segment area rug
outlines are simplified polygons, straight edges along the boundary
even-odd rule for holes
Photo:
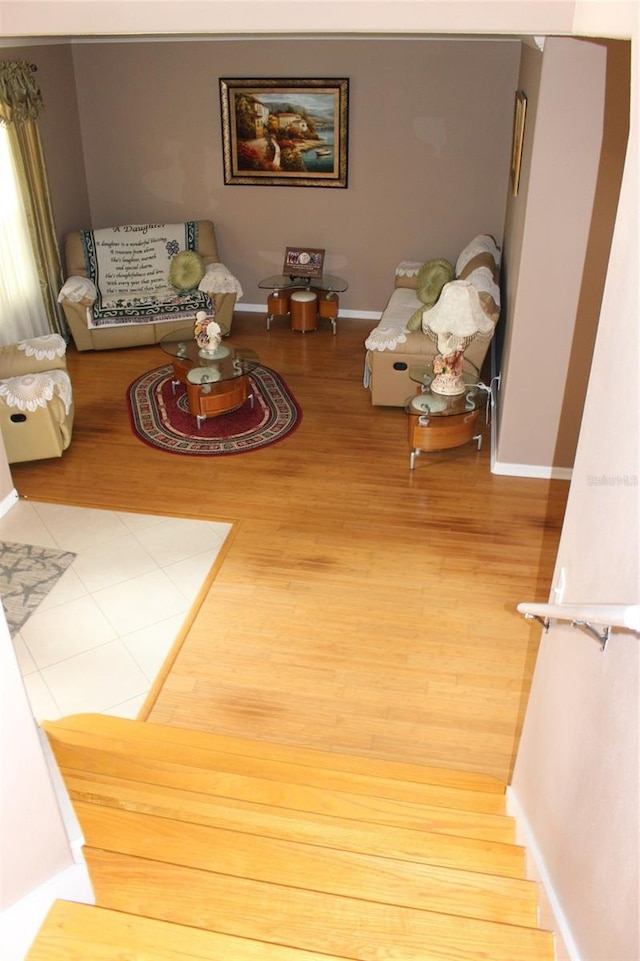
[[[29,545],[0,541],[0,593],[10,633],[13,636],[19,632],[23,625],[44,599],[76,557],[75,553]]]
[[[230,412],[204,420],[198,429],[195,417],[189,413],[185,387],[181,384],[172,385],[173,369],[170,364],[148,372],[135,380],[128,389],[127,394],[132,429],[139,438],[153,447],[169,453],[202,456],[224,456],[255,451],[284,439],[296,429],[302,418],[302,413],[296,401],[279,375],[269,368],[259,365],[248,375],[254,398],[253,408],[248,400],[242,407]]]

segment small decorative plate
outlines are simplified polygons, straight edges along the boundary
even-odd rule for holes
[[[430,395],[419,394],[411,400],[411,407],[415,410],[422,414],[437,413],[447,408],[447,403],[443,399]]]
[[[201,385],[207,383],[213,383],[219,381],[222,375],[220,371],[214,368],[208,367],[197,367],[191,369],[187,374],[187,380],[191,383]]]

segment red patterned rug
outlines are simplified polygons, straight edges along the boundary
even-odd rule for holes
[[[259,365],[249,376],[250,385],[254,398],[253,408],[248,400],[241,408],[203,421],[199,430],[195,418],[189,413],[185,387],[181,384],[176,385],[174,395],[172,383],[173,371],[170,364],[148,372],[135,380],[128,389],[127,394],[132,429],[141,440],[162,451],[178,454],[206,456],[223,456],[254,451],[282,440],[297,428],[302,418],[302,413],[296,401],[279,375],[269,368]]]

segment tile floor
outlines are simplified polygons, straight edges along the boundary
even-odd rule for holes
[[[20,500],[0,520],[0,539],[75,552],[78,556],[12,641],[36,721],[51,720],[71,713],[94,712],[135,718],[232,526],[224,523],[81,508]]]

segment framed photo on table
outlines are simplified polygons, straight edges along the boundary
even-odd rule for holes
[[[224,184],[347,188],[348,98],[349,79],[238,79],[220,78],[220,86]]]
[[[318,278],[322,276],[323,270],[325,249],[286,247],[283,275],[298,278]]]

